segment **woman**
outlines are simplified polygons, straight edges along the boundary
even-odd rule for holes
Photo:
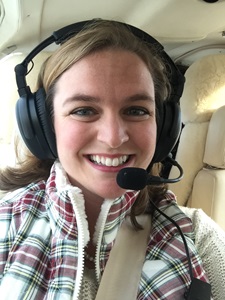
[[[39,76],[38,88],[45,88],[47,105],[51,113],[56,140],[58,159],[54,160],[38,159],[29,153],[24,161],[19,160],[17,168],[8,168],[1,172],[0,188],[11,192],[1,201],[1,262],[0,266],[2,299],[95,299],[98,288],[103,281],[104,275],[113,247],[119,239],[120,230],[130,218],[132,225],[133,235],[143,230],[137,216],[146,215],[151,222],[140,271],[130,272],[128,281],[140,272],[136,288],[127,299],[182,299],[190,284],[188,261],[182,240],[176,226],[152,208],[149,199],[170,216],[174,217],[183,230],[186,237],[192,261],[194,277],[207,281],[201,262],[194,246],[190,220],[177,207],[174,195],[164,186],[151,186],[140,191],[125,190],[116,183],[117,172],[125,167],[136,167],[150,170],[152,175],[159,175],[159,166],[152,161],[155,154],[158,124],[157,111],[163,100],[167,98],[170,91],[169,82],[163,63],[151,47],[135,36],[124,26],[115,22],[98,20],[85,28],[62,44],[45,62]],[[122,283],[125,278],[121,278],[117,284],[118,290],[123,288],[128,296],[130,291]],[[111,270],[111,275],[117,267],[115,262]],[[125,261],[121,269],[129,268]],[[105,282],[110,290],[110,278]],[[127,258],[132,249],[127,248]],[[118,296],[111,299],[125,299]]]

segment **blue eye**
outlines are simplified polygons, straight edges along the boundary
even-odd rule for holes
[[[93,108],[85,107],[83,108],[78,108],[71,113],[72,115],[81,116],[92,116],[97,114],[97,113]]]
[[[141,116],[148,115],[150,114],[148,110],[146,108],[140,107],[131,107],[127,109],[125,113],[126,115],[133,116]]]

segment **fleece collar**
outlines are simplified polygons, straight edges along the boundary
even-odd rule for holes
[[[55,230],[61,231],[57,234],[62,237],[70,239],[74,239],[78,232],[78,222],[84,233],[85,240],[84,241],[84,245],[86,245],[90,238],[84,204],[85,200],[81,189],[75,186],[72,186],[60,162],[57,160],[52,167],[49,178],[46,184],[47,204],[56,225]],[[98,236],[104,221],[104,231],[110,233],[112,228],[117,226],[122,223],[126,216],[129,215],[131,208],[140,192],[128,190],[125,194],[118,198],[114,199],[105,199],[102,205],[101,211],[96,226],[96,236]],[[115,237],[109,234],[106,238],[109,241]],[[62,226],[57,226],[62,223]]]

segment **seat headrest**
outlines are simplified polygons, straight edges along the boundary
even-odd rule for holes
[[[206,56],[199,60],[193,63],[187,70],[185,74],[186,80],[183,94],[180,100],[181,109],[182,113],[182,122],[185,124],[189,122],[205,122],[209,121],[214,110],[220,107],[225,104],[225,54],[215,54]]]
[[[225,169],[225,106],[222,106],[214,112],[210,121],[207,136],[203,161],[204,163],[213,167]],[[224,97],[224,101],[225,103],[225,99]]]

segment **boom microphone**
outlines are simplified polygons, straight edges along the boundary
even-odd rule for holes
[[[144,188],[145,186],[150,185],[156,185],[170,183],[175,183],[181,180],[183,176],[183,170],[182,168],[172,157],[168,156],[167,159],[172,165],[177,167],[178,168],[180,173],[178,177],[176,178],[169,179],[157,176],[155,176],[149,175],[145,169],[139,168],[130,167],[121,169],[118,173],[117,176],[117,183],[121,188],[125,189],[140,190]]]

